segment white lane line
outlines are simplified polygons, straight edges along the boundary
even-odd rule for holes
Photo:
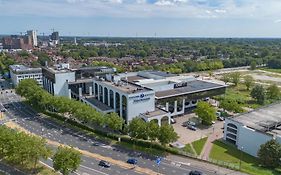
[[[97,172],[104,175],[110,175],[101,171],[99,171],[95,169],[90,168],[83,165],[80,165],[80,167],[82,167],[86,169],[90,169],[89,170]]]

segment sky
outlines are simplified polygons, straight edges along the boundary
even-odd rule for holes
[[[39,34],[49,35],[53,29],[59,31],[60,35],[71,36],[100,36],[123,37],[218,37],[281,37],[281,0],[0,0],[0,34],[18,34],[29,29],[37,30]]]

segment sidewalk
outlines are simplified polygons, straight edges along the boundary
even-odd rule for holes
[[[198,167],[198,169],[201,169],[202,167],[211,173],[215,173],[219,175],[247,175],[247,174],[233,170],[228,169],[226,168],[220,167],[216,165],[209,163],[193,159],[185,157],[174,155],[168,155],[167,158],[168,160],[179,163],[185,165],[191,166],[192,164],[192,167]]]
[[[209,157],[209,155],[211,151],[213,144],[214,141],[222,138],[223,137],[223,133],[221,131],[217,131],[213,133],[208,137],[208,138],[199,157],[204,160],[207,160]]]

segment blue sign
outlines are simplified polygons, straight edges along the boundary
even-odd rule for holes
[[[156,159],[156,164],[159,166],[161,162],[162,158],[160,157]]]

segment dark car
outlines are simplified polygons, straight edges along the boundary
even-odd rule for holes
[[[102,160],[99,162],[99,166],[106,167],[104,168],[109,168],[111,165],[109,162]]]
[[[203,175],[203,173],[199,171],[198,171],[194,170],[196,171],[192,171],[188,174],[191,175]]]
[[[131,158],[132,159],[128,159],[127,162],[127,163],[131,164],[135,164],[133,165],[137,164],[137,159]]]
[[[6,104],[3,106],[7,109],[10,107],[8,106],[10,105]]]

